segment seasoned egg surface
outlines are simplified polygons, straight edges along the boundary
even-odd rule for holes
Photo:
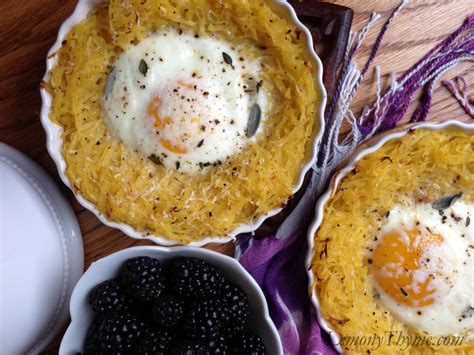
[[[375,286],[380,294],[380,301],[401,320],[410,326],[433,335],[447,335],[474,332],[474,226],[469,222],[474,216],[474,205],[459,201],[445,209],[435,209],[432,204],[416,204],[412,206],[397,205],[390,210],[386,222],[382,227],[368,260],[371,265]]]
[[[109,74],[103,101],[106,118],[111,131],[130,147],[139,151],[156,163],[171,169],[192,173],[204,170],[208,166],[220,164],[238,152],[254,137],[264,121],[269,105],[260,75],[261,63],[247,56],[248,48],[238,48],[217,37],[203,37],[177,29],[170,28],[154,34],[122,53]]]

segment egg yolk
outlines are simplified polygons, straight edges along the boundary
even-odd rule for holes
[[[443,242],[443,238],[439,235],[415,229],[411,230],[396,230],[386,233],[374,251],[371,260],[373,269],[372,269],[375,280],[388,296],[398,303],[413,307],[427,306],[434,302],[436,290],[430,285],[431,277],[425,277],[421,279],[415,275],[421,271],[426,271],[427,276],[430,274],[430,270],[423,270],[424,266],[422,262],[423,252],[429,248],[435,247]]]
[[[154,121],[154,127],[158,130],[162,129],[165,126],[163,125],[172,123],[172,117],[160,117],[159,111],[161,103],[161,99],[159,96],[155,96],[150,102],[148,109],[148,114]],[[162,146],[169,151],[178,154],[183,154],[187,153],[187,150],[177,144],[175,144],[168,139],[164,138],[160,138],[159,141]]]
[[[178,154],[184,154],[188,153],[188,149],[182,144],[189,140],[190,135],[192,135],[192,126],[194,126],[195,133],[199,133],[198,127],[202,120],[198,117],[194,117],[192,107],[188,102],[196,101],[196,92],[197,86],[189,82],[179,80],[171,86],[163,93],[152,98],[148,106],[148,116],[153,120],[153,124],[158,133],[165,130],[167,125],[169,130],[173,131],[174,140],[160,136],[158,139],[162,147],[171,152]],[[159,113],[165,111],[168,115],[163,116]],[[169,116],[169,110],[173,112],[173,117]],[[180,143],[176,143],[175,139],[179,141]]]

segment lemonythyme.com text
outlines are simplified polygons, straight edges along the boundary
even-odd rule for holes
[[[465,336],[444,336],[436,337],[428,335],[409,335],[401,331],[387,331],[382,335],[373,335],[341,336],[339,341],[337,344],[345,348],[361,347],[367,349],[376,350],[385,345],[397,347],[399,350],[403,351],[410,347],[429,346],[433,347],[448,346],[459,346],[463,344]]]

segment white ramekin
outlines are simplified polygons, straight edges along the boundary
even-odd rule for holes
[[[49,117],[52,103],[52,98],[45,88],[41,88],[42,107],[40,115],[42,124],[47,136],[46,141],[48,151],[56,165],[61,179],[75,194],[76,198],[81,205],[95,214],[100,221],[106,225],[119,229],[130,237],[138,239],[148,239],[156,243],[169,246],[179,244],[179,242],[169,239],[165,236],[150,235],[145,231],[138,231],[127,224],[112,221],[102,214],[98,210],[93,204],[80,195],[75,193],[65,173],[66,169],[66,163],[61,153],[62,149],[62,128],[51,121]],[[323,114],[326,101],[326,92],[322,80],[323,67],[321,62],[314,50],[311,34],[308,30],[298,19],[294,10],[286,0],[268,0],[273,11],[292,22],[301,30],[306,39],[308,51],[316,66],[316,84],[319,91],[320,101],[316,110],[315,120],[319,127],[314,133],[312,149],[302,167],[292,192],[296,193],[303,184],[304,177],[315,161],[318,145],[324,126]],[[61,46],[62,41],[73,26],[83,20],[94,5],[101,3],[105,0],[79,0],[74,12],[61,26],[56,41],[48,53],[46,71],[42,81],[49,82],[49,72],[53,67],[56,61],[54,54]],[[259,228],[266,219],[279,213],[283,208],[278,207],[246,224],[241,224],[226,237],[208,236],[189,245],[200,246],[210,243],[224,243],[235,239],[238,234],[252,232]]]
[[[283,353],[281,341],[277,331],[270,317],[266,300],[259,286],[249,273],[233,258],[206,249],[187,246],[170,248],[154,246],[141,246],[125,249],[107,256],[93,263],[79,280],[74,289],[71,297],[70,306],[71,322],[62,340],[59,351],[60,354],[74,354],[83,352],[83,346],[87,330],[93,319],[94,315],[92,310],[88,303],[88,294],[93,287],[103,281],[117,277],[120,267],[127,259],[139,256],[148,256],[163,261],[176,257],[194,257],[203,259],[221,269],[227,279],[240,287],[247,294],[250,310],[249,326],[262,338],[268,354],[279,355]]]
[[[305,261],[309,282],[309,291],[312,302],[316,310],[319,323],[324,330],[329,333],[331,339],[333,344],[340,353],[343,353],[343,348],[339,345],[340,337],[331,327],[328,321],[322,317],[318,297],[314,286],[315,282],[314,276],[311,268],[314,251],[314,237],[324,218],[324,207],[329,200],[334,194],[343,178],[348,175],[362,158],[376,151],[389,141],[401,138],[413,130],[420,129],[427,129],[436,131],[451,127],[456,127],[464,129],[468,131],[474,131],[474,124],[468,124],[453,120],[449,120],[439,123],[423,123],[406,126],[402,130],[396,129],[391,132],[382,134],[370,141],[368,145],[364,145],[360,150],[359,148],[346,165],[333,176],[330,182],[327,191],[321,196],[316,204],[314,218],[309,227],[307,236],[308,246],[308,250]]]

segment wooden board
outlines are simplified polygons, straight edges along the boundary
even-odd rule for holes
[[[45,148],[45,135],[39,120],[40,101],[39,83],[44,73],[46,53],[54,41],[60,24],[72,13],[76,0],[1,0],[0,5],[0,36],[2,45],[0,49],[0,140],[22,151],[43,166],[56,181],[72,205],[79,221],[83,236],[85,252],[85,268],[89,266],[92,261],[121,249],[135,245],[152,244],[147,241],[138,241],[127,237],[122,233],[101,224],[94,216],[79,205],[71,192],[60,181],[55,167]],[[419,0],[412,2],[394,22],[387,34],[376,63],[380,65],[382,74],[387,76],[392,72],[400,73],[409,67],[426,52],[460,25],[469,13],[474,11],[472,0]],[[355,12],[353,29],[358,30],[362,28],[372,12],[376,10],[385,16],[398,4],[397,0],[376,1],[338,0],[335,3],[353,8]],[[445,88],[437,87],[430,115],[430,120],[442,120],[453,118],[469,121],[468,117]],[[369,74],[368,82],[364,84],[355,99],[352,108],[356,113],[373,100],[374,86]],[[446,78],[450,78],[463,73],[471,84],[470,89],[474,91],[474,72],[472,63],[466,63],[447,73]],[[371,50],[371,45],[383,21],[379,21],[367,38],[359,57],[363,61]],[[233,254],[233,244],[225,245],[209,245],[208,248],[227,254]],[[57,353],[61,334],[47,348],[47,353]]]

